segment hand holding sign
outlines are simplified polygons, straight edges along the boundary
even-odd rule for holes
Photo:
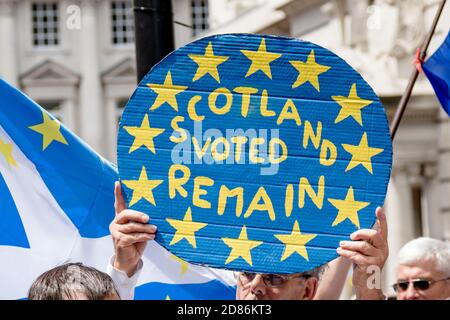
[[[364,229],[356,231],[349,237],[354,241],[341,241],[340,246],[337,251],[341,256],[349,259],[354,263],[353,276],[353,285],[355,289],[357,299],[364,297],[364,299],[378,299],[382,296],[381,287],[375,285],[381,281],[381,271],[388,257],[389,253],[387,238],[388,231],[386,217],[382,208],[377,208],[376,213],[377,221],[376,219],[375,229]],[[369,284],[370,278],[374,278],[374,283]]]
[[[149,214],[153,223],[158,226],[156,241],[188,262],[236,270],[266,273],[293,273],[312,269],[337,257],[336,248],[356,230],[371,227],[375,220],[374,211],[384,200],[391,169],[392,150],[386,116],[379,100],[364,80],[344,61],[326,49],[305,41],[270,36],[248,35],[219,35],[198,40],[172,53],[150,71],[140,84],[127,105],[120,124],[118,143],[118,165],[126,200],[130,208]]]
[[[132,210],[127,211],[120,184],[116,181],[114,190],[115,200],[115,204],[116,218],[110,223],[110,228],[115,250],[115,255],[113,265],[117,269],[126,272],[129,277],[133,275],[141,258],[148,241],[154,239],[156,230],[156,226],[147,224],[149,221],[149,217],[142,213]]]

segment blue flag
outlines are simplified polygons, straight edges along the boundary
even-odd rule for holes
[[[104,272],[114,252],[108,226],[114,217],[114,181],[118,180],[117,169],[96,153],[87,145],[67,129],[56,119],[22,93],[0,79],[0,205],[2,209],[0,217],[0,299],[16,299],[25,298],[32,283],[40,274],[58,265],[68,262],[83,262]],[[172,255],[156,243],[149,243],[143,259],[144,267],[136,291],[136,298],[147,299],[219,299],[234,298],[234,285],[228,274],[224,275],[210,269],[190,265]]]
[[[450,115],[450,31],[444,42],[427,61],[423,64],[423,69],[425,74],[429,80],[442,106],[446,112]]]

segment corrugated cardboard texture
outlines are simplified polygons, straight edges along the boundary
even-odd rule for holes
[[[293,273],[312,269],[336,258],[339,241],[349,239],[349,235],[359,228],[371,228],[375,221],[375,208],[383,204],[391,171],[392,149],[385,111],[377,96],[360,75],[342,59],[328,50],[309,42],[280,37],[243,34],[213,36],[196,41],[172,53],[151,70],[141,82],[128,103],[121,119],[118,140],[118,163],[121,181],[129,208],[147,213],[158,228],[156,241],[180,258],[192,263],[235,270],[268,273]]]

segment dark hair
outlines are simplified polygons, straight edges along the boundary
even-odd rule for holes
[[[120,297],[111,277],[105,273],[91,267],[85,266],[81,263],[68,263],[54,268],[40,275],[34,282],[28,292],[28,298],[31,300],[65,300],[63,299],[74,300],[79,299],[78,295],[82,295],[89,300],[102,300],[108,297],[112,297],[116,295]]]

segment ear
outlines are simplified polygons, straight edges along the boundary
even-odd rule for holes
[[[312,300],[314,297],[317,291],[318,283],[318,279],[314,277],[309,277],[311,278],[306,279],[305,282],[303,294],[303,300]]]

